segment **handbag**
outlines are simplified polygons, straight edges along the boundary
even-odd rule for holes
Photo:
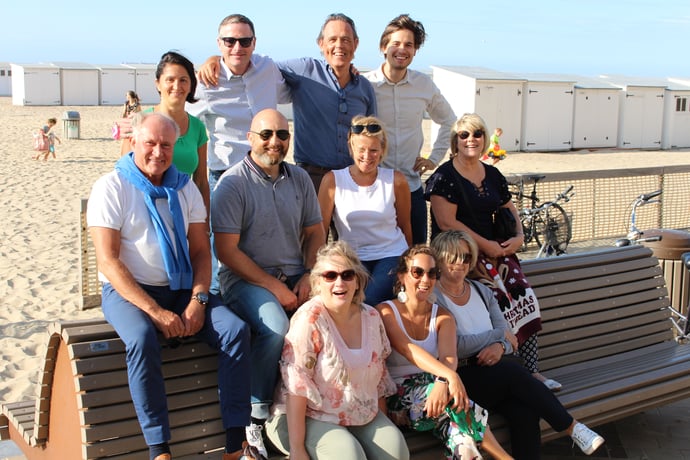
[[[49,142],[48,137],[42,130],[40,130],[34,134],[33,150],[41,152],[49,150],[50,146]]]
[[[516,221],[513,214],[509,208],[499,207],[493,214],[493,229],[494,239],[504,241],[516,236]]]

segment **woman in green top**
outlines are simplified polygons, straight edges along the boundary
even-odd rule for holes
[[[173,163],[178,170],[191,176],[201,193],[208,212],[210,208],[210,193],[207,172],[207,148],[208,138],[205,126],[199,119],[185,112],[185,102],[193,103],[198,100],[194,97],[197,83],[193,65],[187,58],[176,52],[169,51],[161,57],[156,70],[156,86],[161,98],[160,103],[144,112],[159,112],[167,115],[177,122],[180,129],[180,135],[174,147]]]

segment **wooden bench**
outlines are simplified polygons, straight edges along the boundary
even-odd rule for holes
[[[523,262],[524,268],[540,300],[544,328],[540,336],[541,368],[547,375],[560,381],[565,388],[557,396],[576,418],[593,427],[690,396],[690,346],[675,343],[669,315],[667,292],[658,262],[646,247],[627,247]],[[56,323],[51,327],[45,360],[35,400],[3,405],[0,423],[29,459],[81,458],[88,459],[109,456],[116,459],[144,459],[146,447],[135,417],[128,390],[123,347],[111,327],[101,320]],[[213,458],[221,457],[198,457],[199,453],[222,448],[224,441],[216,390],[215,353],[202,343],[186,342],[174,350],[162,342],[173,439],[172,448],[176,457]],[[405,433],[415,460],[437,459],[441,449],[438,441],[426,433]],[[491,415],[492,428],[501,442],[508,443],[507,428],[499,416]],[[543,423],[542,440],[547,441],[560,436]]]

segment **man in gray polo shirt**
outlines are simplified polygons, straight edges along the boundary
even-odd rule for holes
[[[315,261],[317,249],[325,243],[325,234],[321,223],[322,219],[316,193],[308,173],[302,169],[283,161],[288,151],[290,137],[288,120],[275,109],[264,109],[253,118],[248,138],[252,149],[245,158],[222,175],[214,192],[211,207],[211,219],[215,240],[216,253],[221,264],[219,275],[222,297],[238,316],[250,325],[253,337],[251,355],[252,426],[248,431],[248,441],[261,450],[261,426],[268,417],[278,374],[278,363],[289,324],[288,315],[308,299],[310,291],[309,272]],[[250,431],[258,431],[258,439],[250,439]]]

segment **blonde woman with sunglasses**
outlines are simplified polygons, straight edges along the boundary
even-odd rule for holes
[[[467,232],[478,245],[479,257],[475,271],[470,277],[478,279],[493,289],[511,329],[518,338],[518,353],[533,376],[554,392],[561,389],[561,383],[545,377],[539,372],[537,334],[541,329],[541,319],[538,300],[533,290],[524,276],[516,253],[523,243],[524,237],[517,210],[511,199],[506,179],[496,167],[483,163],[481,159],[489,144],[486,124],[478,114],[464,114],[453,126],[451,133],[451,159],[437,169],[427,181],[425,195],[431,204],[432,226],[432,238],[442,231],[459,230]],[[494,217],[504,210],[512,215],[515,225],[514,236],[506,239],[496,235],[494,229]]]
[[[444,308],[435,303],[433,293],[439,274],[434,251],[427,245],[415,245],[402,255],[396,271],[396,298],[376,306],[383,320],[393,351],[387,361],[389,371],[399,390],[387,399],[388,416],[398,425],[419,431],[432,431],[444,444],[447,458],[455,460],[482,458],[477,447],[479,445],[494,458],[503,460],[512,458],[499,444],[487,425],[488,412],[468,399],[464,386],[456,370],[458,364],[456,326],[453,316]]]
[[[328,172],[321,181],[318,197],[326,233],[333,222],[339,238],[348,242],[356,251],[358,256],[371,275],[371,280],[365,291],[365,301],[372,306],[390,298],[395,278],[393,271],[400,255],[412,242],[412,233],[410,215],[410,190],[404,175],[392,169],[380,167],[380,163],[386,156],[388,148],[387,134],[381,121],[374,116],[355,116],[352,121],[348,136],[348,145],[353,164],[345,168]]]
[[[409,460],[409,453],[403,434],[381,411],[385,398],[395,392],[395,386],[387,371],[385,360],[391,350],[380,316],[375,309],[363,303],[368,274],[352,249],[343,241],[337,241],[320,248],[310,276],[313,297],[298,309],[291,320],[280,362],[282,381],[273,417],[266,424],[267,436],[275,446],[292,460],[318,459],[331,460]]]

